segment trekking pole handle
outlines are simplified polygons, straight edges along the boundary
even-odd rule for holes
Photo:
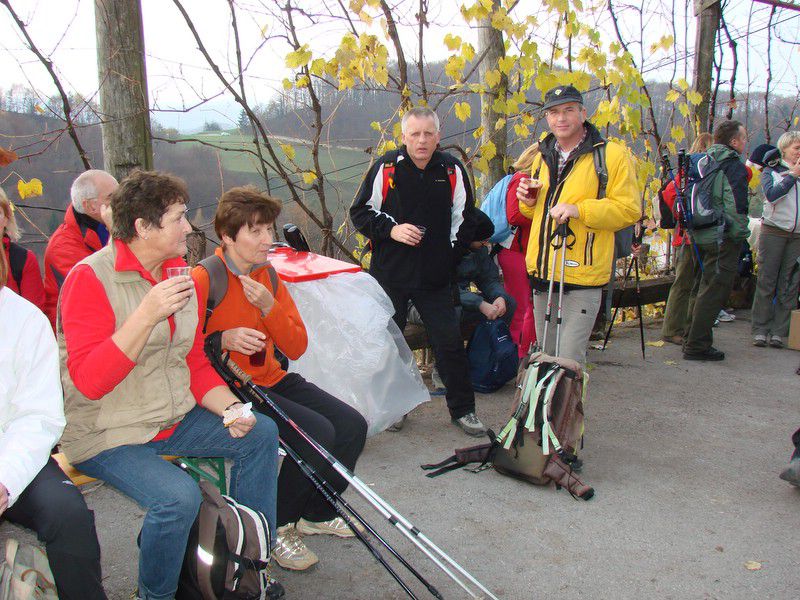
[[[221,352],[220,359],[223,365],[228,368],[235,377],[243,384],[248,384],[253,378],[241,368],[236,362],[231,359],[229,352]]]
[[[562,238],[562,239],[566,240],[566,239],[570,232],[568,225],[569,219],[564,222],[559,224],[556,229],[556,234]]]

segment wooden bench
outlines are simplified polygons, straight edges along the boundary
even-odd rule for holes
[[[425,327],[422,325],[408,323],[406,326],[403,333],[410,350],[422,350],[430,347]],[[469,341],[477,325],[477,321],[461,323],[461,334],[464,341]]]
[[[195,480],[205,479],[214,484],[222,494],[227,493],[224,458],[191,458],[163,455],[163,459],[172,462],[189,473]],[[52,455],[63,471],[75,485],[79,487],[98,480],[83,473],[70,464],[63,452]]]

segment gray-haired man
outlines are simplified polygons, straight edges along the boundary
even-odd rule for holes
[[[395,310],[394,319],[401,330],[405,327],[408,301],[412,302],[420,314],[434,352],[437,366],[447,388],[446,398],[452,421],[469,435],[481,436],[486,430],[475,414],[475,399],[469,376],[469,368],[453,300],[453,286],[455,267],[462,256],[467,253],[472,236],[474,201],[468,177],[463,165],[454,157],[437,149],[440,138],[438,117],[431,109],[418,107],[405,112],[402,120],[403,146],[378,158],[369,171],[350,209],[350,217],[355,227],[372,242],[372,254],[370,272],[381,285],[391,300]]]

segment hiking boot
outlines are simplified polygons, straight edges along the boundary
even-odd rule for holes
[[[758,334],[753,336],[753,340],[752,345],[758,347],[767,347],[767,336],[762,334]]]
[[[724,360],[725,356],[724,352],[712,347],[703,352],[697,353],[684,352],[682,357],[686,360],[703,361],[719,361]]]
[[[453,419],[451,421],[467,434],[471,436],[482,436],[486,433],[487,429],[481,421],[479,420],[474,412],[470,412],[459,418]]]
[[[662,341],[681,346],[683,345],[683,336],[679,335],[674,335],[670,336],[662,336]]]
[[[388,427],[387,427],[386,431],[394,432],[398,432],[403,429],[405,423],[408,415],[403,415],[401,419],[392,424]]]
[[[789,464],[780,474],[780,478],[795,486],[800,487],[800,456],[791,460]]]
[[[717,318],[719,322],[731,322],[736,319],[735,315],[730,314],[723,309],[721,309],[719,313]]]
[[[782,338],[776,335],[772,335],[769,341],[769,345],[770,347],[780,349],[784,347],[784,342],[783,344]]]
[[[307,569],[318,562],[318,557],[309,549],[305,545],[301,539],[294,524],[288,524],[277,529],[276,542],[276,546],[272,551],[272,555],[275,560],[282,568],[292,570],[303,570]]]
[[[283,586],[276,580],[268,575],[265,590],[267,600],[279,600],[285,597],[285,590]]]
[[[353,531],[341,517],[337,517],[328,521],[320,522],[314,522],[302,518],[297,522],[296,527],[297,531],[303,535],[313,535],[317,534],[332,535],[342,538],[351,538],[356,536]],[[353,524],[361,533],[365,533],[365,529],[357,522],[353,520]]]

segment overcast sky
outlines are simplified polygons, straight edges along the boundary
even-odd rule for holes
[[[170,0],[142,0],[151,104],[159,109],[180,108],[219,92],[221,87],[199,53],[184,21]],[[92,97],[97,87],[93,0],[10,0],[28,26],[31,37],[53,61],[67,89]],[[797,95],[800,64],[800,12],[783,9],[775,14],[776,25],[770,33],[766,28],[770,7],[745,0],[730,0],[723,11],[732,37],[737,39],[740,63],[737,87],[740,93],[746,90],[749,57],[749,78],[754,88],[763,88],[765,80],[765,58],[768,33],[773,37],[773,88],[777,94]],[[30,85],[45,95],[55,92],[45,70],[27,48],[4,7],[0,11],[0,87],[7,88],[14,84]],[[203,38],[222,67],[234,59],[230,52],[229,12],[226,0],[183,0]],[[284,41],[274,40],[262,47],[248,69],[249,95],[257,102],[268,102],[286,75],[283,65],[287,47]],[[467,27],[454,7],[456,0],[430,0],[429,27],[424,53],[428,62],[446,58],[448,52],[440,42],[446,31],[475,42],[475,31]],[[628,40],[638,37],[637,31],[646,31],[646,47],[671,29],[670,20],[660,7],[671,4],[671,0],[641,0],[647,10],[641,22],[635,11],[621,8],[621,25]],[[274,23],[264,7],[266,0],[238,0],[241,38],[247,55],[263,41],[263,33],[274,31]],[[646,78],[669,80],[674,64],[671,53],[652,53],[633,47],[638,62],[643,59]],[[314,51],[329,54],[345,31],[344,23],[334,23],[309,29],[298,33],[311,39]],[[675,21],[679,51],[694,44],[694,19],[690,12],[688,22],[679,14]],[[198,119],[160,111],[154,117],[163,124],[187,126]],[[539,0],[521,0],[512,15],[544,14]],[[208,109],[221,111],[216,116],[221,122],[239,113],[232,108],[230,99],[222,98]],[[608,15],[604,10],[597,12],[596,23],[607,41],[614,39]],[[405,2],[397,16],[400,23],[412,23],[417,2]],[[410,28],[402,29],[407,54],[416,55],[416,41]],[[536,34],[543,40],[553,37],[553,26],[545,23]],[[692,56],[677,65],[678,76],[691,72]],[[307,0],[300,5],[311,7],[326,0]],[[215,118],[213,111],[199,118]],[[745,37],[749,21],[751,34]],[[614,4],[624,8],[623,1]]]

